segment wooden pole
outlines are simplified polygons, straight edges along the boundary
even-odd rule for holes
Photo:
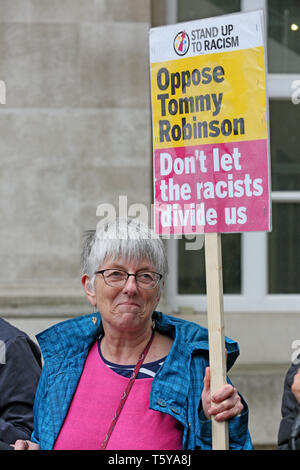
[[[222,265],[221,240],[221,234],[217,233],[209,233],[205,235],[205,253],[206,275],[207,299],[208,330],[209,340],[209,354],[211,385],[211,396],[226,384],[226,369],[225,346],[224,323],[223,292]],[[227,422],[216,422],[212,417],[212,444],[213,450],[228,450],[229,446],[228,441],[228,426]]]

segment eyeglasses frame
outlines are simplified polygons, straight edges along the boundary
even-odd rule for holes
[[[106,271],[110,270],[120,271],[126,274],[127,278],[123,286],[119,286],[123,288],[126,284],[130,276],[131,276],[135,277],[135,281],[137,286],[145,290],[151,290],[156,288],[159,284],[163,276],[162,274],[152,271],[141,271],[135,274],[126,272],[125,270],[115,268],[107,268],[107,269],[96,271],[94,273],[95,275],[100,274],[102,275],[105,283],[110,287],[117,287],[111,285],[106,282],[105,277],[103,273]],[[154,287],[146,288],[139,285],[137,281],[137,275],[138,275],[145,272],[158,275],[159,277],[158,281]]]

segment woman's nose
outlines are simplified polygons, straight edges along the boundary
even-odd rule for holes
[[[135,276],[131,275],[132,276],[129,276],[125,285],[123,289],[124,290],[130,292],[136,293],[138,290],[138,288]]]

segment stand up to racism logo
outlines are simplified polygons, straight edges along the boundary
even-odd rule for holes
[[[188,35],[185,31],[181,31],[175,36],[174,43],[174,49],[177,54],[181,56],[185,55],[187,52],[189,48],[190,44],[190,40]]]

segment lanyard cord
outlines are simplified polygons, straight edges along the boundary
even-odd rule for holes
[[[101,445],[100,450],[105,450],[112,433],[125,403],[128,396],[136,378],[138,374],[140,368],[149,350],[153,340],[154,336],[154,329],[153,329],[151,337],[144,350],[140,356],[138,361],[133,371],[125,389],[122,396],[119,404],[116,411],[113,419],[104,439]]]

